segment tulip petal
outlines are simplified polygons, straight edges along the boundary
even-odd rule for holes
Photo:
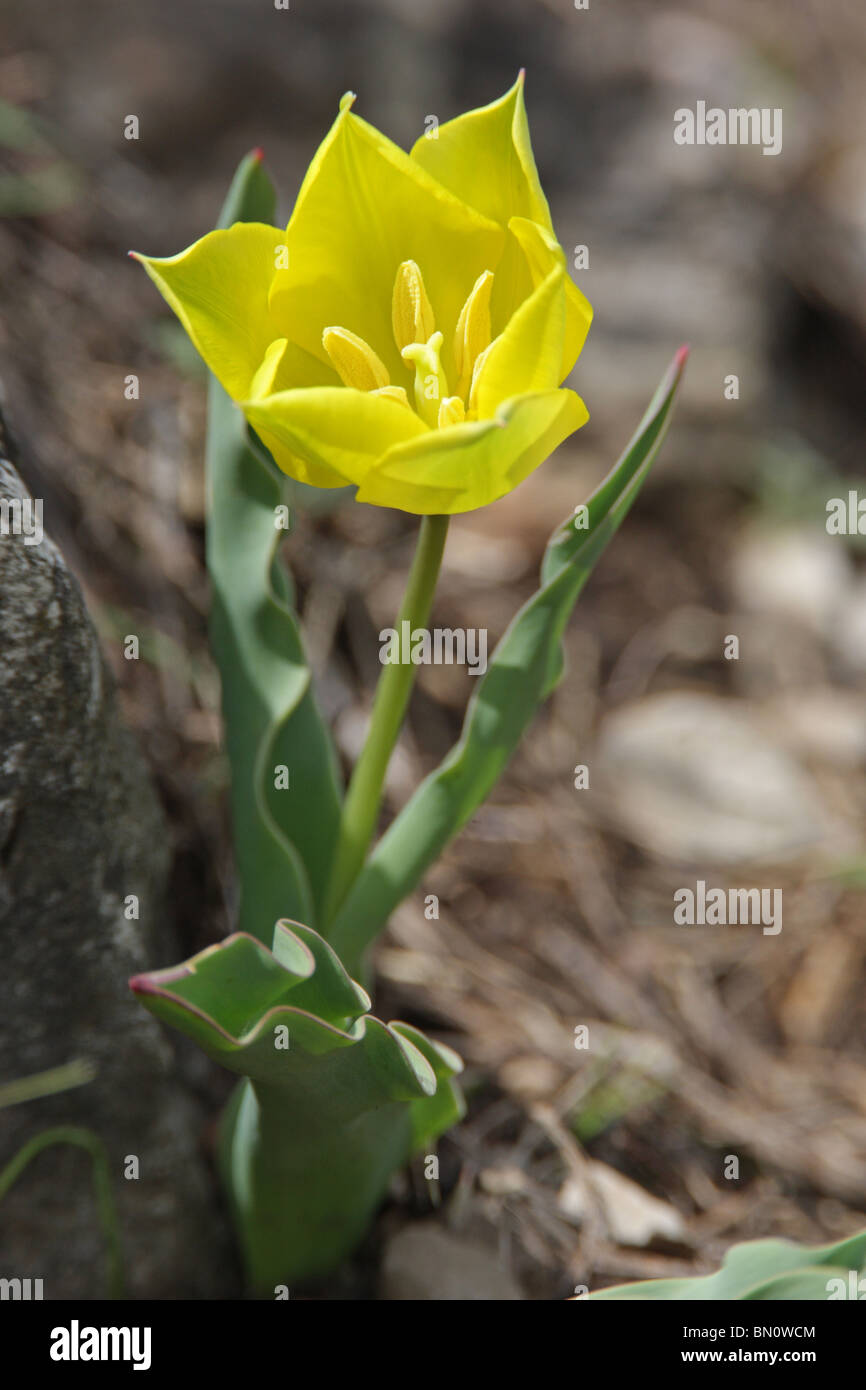
[[[565,270],[565,256],[554,236],[536,222],[520,217],[514,217],[509,224],[509,232],[518,242],[525,256],[533,285],[537,287],[550,273],[554,266],[562,266]],[[573,367],[585,342],[593,316],[592,306],[566,272],[564,278],[566,294],[566,317],[560,382],[566,377]]]
[[[455,514],[485,506],[513,489],[541,464],[568,435],[585,423],[589,416],[583,401],[569,389],[523,395],[503,403],[495,419],[467,423],[440,430],[396,446],[363,478],[356,500],[420,514]]]
[[[248,394],[251,398],[266,397],[275,390],[275,383],[280,372],[284,358],[289,347],[288,339],[282,338],[273,341],[269,346],[263,359],[250,384]]]
[[[245,416],[270,451],[279,467],[298,481],[325,488],[359,484],[379,459],[393,448],[430,432],[416,414],[398,401],[344,387],[327,387],[286,391],[242,404]]]
[[[468,112],[438,127],[433,138],[426,133],[413,146],[410,157],[459,198],[503,227],[516,215],[539,222],[553,232],[548,204],[540,184],[533,154],[523,96],[523,72],[512,87],[503,97],[488,105]]]
[[[328,325],[339,325],[362,337],[383,361],[395,386],[412,384],[393,336],[392,305],[394,283],[399,267],[409,259],[419,265],[436,321],[452,332],[461,307],[479,274],[495,266],[504,246],[504,230],[455,197],[382,134],[352,113],[345,98],[338,117],[311,163],[286,232],[289,266],[276,270],[269,301],[278,328],[272,336],[286,336],[320,359],[325,359],[320,335]],[[454,371],[449,340],[444,364],[450,378]]]
[[[522,394],[551,391],[560,385],[566,312],[565,285],[566,275],[562,266],[557,266],[511,317],[503,333],[489,346],[472,385],[470,407],[481,420],[493,417],[502,401]]]
[[[277,253],[284,243],[282,230],[262,223],[237,223],[228,229],[213,231],[176,256],[165,258],[136,256],[180,320],[200,355],[231,397],[236,400],[248,397],[253,379],[273,341],[283,336],[274,325],[268,305],[269,288],[274,276]],[[297,384],[309,385],[332,380],[332,375],[322,369],[315,382],[304,378]],[[299,360],[298,365],[308,378],[315,365]]]

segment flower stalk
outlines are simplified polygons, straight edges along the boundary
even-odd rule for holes
[[[333,919],[362,866],[377,825],[387,768],[402,725],[416,673],[415,664],[398,662],[384,665],[378,681],[366,740],[350,781],[345,798],[326,923]],[[400,632],[403,622],[409,622],[411,632],[427,626],[442,560],[449,522],[449,516],[425,516],[422,520],[416,549],[396,627]]]

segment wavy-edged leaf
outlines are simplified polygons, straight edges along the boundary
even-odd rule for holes
[[[429,1063],[436,1077],[437,1089],[434,1095],[421,1101],[413,1101],[410,1105],[413,1150],[425,1144],[427,1133],[441,1134],[455,1122],[454,1103],[454,1089],[447,1085],[450,1078],[462,1070],[462,1060],[453,1050],[428,1038],[413,1026],[398,1022],[391,1022],[391,1029],[413,1044]]]
[[[318,710],[292,600],[290,581],[276,554],[281,531],[276,528],[276,511],[284,499],[280,477],[248,444],[245,419],[213,377],[209,387],[207,463],[207,560],[212,585],[211,642],[222,680],[226,743],[231,767],[231,797],[238,876],[241,887],[239,927],[257,937],[284,914],[315,923],[320,912],[339,823],[340,786],[337,762],[327,728]],[[273,221],[275,195],[257,157],[250,156],[239,167],[219,221],[222,228],[239,221]],[[287,767],[289,787],[276,787],[275,768]]]
[[[304,925],[280,921],[275,930],[273,952],[249,934],[237,933],[176,967],[135,977],[130,986],[152,1014],[189,1036],[224,1067],[246,1078],[234,1097],[224,1121],[222,1163],[251,1280],[258,1292],[272,1292],[274,1284],[316,1277],[334,1268],[360,1238],[395,1169],[463,1115],[462,1099],[452,1079],[463,1067],[457,1055],[406,1024],[389,1025],[368,1014],[369,998],[348,976],[328,943]]]
[[[327,934],[351,971],[359,970],[364,949],[382,928],[394,907],[413,890],[430,864],[479,807],[495,783],[539,707],[561,677],[563,666],[561,639],[572,608],[601,553],[631,507],[662,441],[685,365],[686,349],[679,349],[625,453],[588,502],[587,527],[577,530],[571,517],[553,534],[543,561],[541,588],[520,610],[501,639],[469,703],[460,740],[433,773],[420,786],[380,840],[354,884]]]

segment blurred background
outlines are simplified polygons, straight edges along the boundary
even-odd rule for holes
[[[167,911],[186,954],[229,930],[233,895],[216,675],[207,650],[203,545],[204,370],[128,250],[173,255],[211,227],[239,157],[261,145],[286,218],[303,174],[346,89],[358,92],[356,111],[408,148],[434,113],[440,121],[501,95],[523,66],[534,150],[561,244],[589,254],[575,278],[596,309],[593,329],[572,379],[592,420],[509,499],[452,523],[433,624],[488,628],[491,647],[534,586],[546,537],[602,477],[627,441],[675,348],[693,348],[674,427],[640,499],[588,586],[567,634],[568,673],[489,802],[396,916],[378,956],[377,1012],[417,1022],[459,1049],[467,1062],[468,1121],[442,1144],[438,1200],[419,1170],[400,1181],[363,1252],[322,1296],[463,1297],[466,1268],[484,1297],[562,1299],[576,1286],[710,1270],[733,1241],[771,1233],[817,1243],[866,1225],[866,782],[866,574],[861,537],[827,536],[826,502],[862,485],[866,438],[866,22],[857,0],[692,0],[692,4],[555,0],[293,0],[288,10],[249,0],[67,0],[0,5],[0,380],[27,487],[45,502],[45,525],[79,579],[168,818],[173,855]],[[321,693],[346,762],[356,757],[378,668],[378,633],[394,617],[412,548],[412,518],[343,501],[299,516],[287,547]],[[455,740],[473,679],[456,667],[420,668],[416,697],[389,784],[389,816]],[[783,108],[783,150],[675,145],[672,113],[697,104]],[[784,928],[674,926],[673,892],[700,879],[713,886],[782,888]],[[211,1120],[225,1093],[224,1077],[204,1073],[195,1082]],[[123,660],[122,636],[141,634],[142,660]],[[425,920],[424,895],[440,898],[439,920]],[[129,373],[140,376],[140,400],[124,399]],[[139,139],[124,138],[127,116],[138,117]],[[589,787],[575,789],[576,766],[588,767]]]

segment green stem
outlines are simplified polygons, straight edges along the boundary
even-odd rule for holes
[[[332,921],[363,864],[378,821],[386,770],[403,721],[416,672],[414,663],[392,663],[384,665],[376,690],[367,739],[352,775],[344,802],[326,920]],[[396,626],[399,635],[403,621],[410,622],[410,631],[426,627],[443,554],[449,520],[447,515],[423,517],[416,551]]]

